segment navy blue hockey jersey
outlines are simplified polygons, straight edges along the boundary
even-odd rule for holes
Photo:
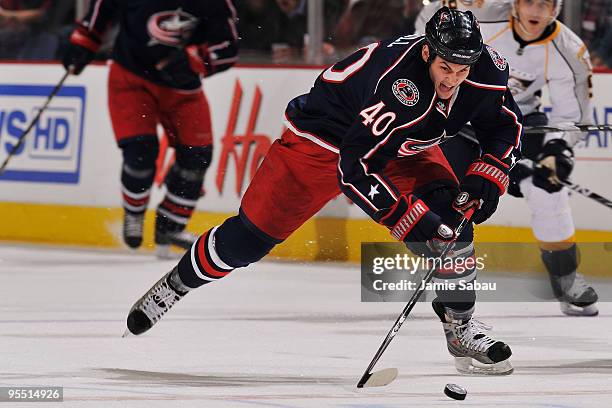
[[[323,72],[318,78],[309,93],[295,98],[289,103],[285,114],[287,126],[297,134],[339,154],[339,181],[343,192],[372,217],[377,219],[380,211],[392,207],[399,197],[399,191],[383,173],[386,164],[392,159],[414,155],[455,135],[467,122],[471,122],[483,151],[507,162],[515,161],[522,132],[521,113],[507,87],[508,75],[508,63],[494,50],[486,45],[479,61],[471,67],[469,75],[450,100],[438,100],[427,66],[421,55],[424,36],[411,35],[368,45]],[[371,186],[378,184],[382,186],[379,194],[368,196]]]
[[[213,71],[208,74],[222,71],[235,63],[237,59],[237,50],[236,11],[232,0],[92,0],[89,10],[82,23],[86,27],[100,34],[104,32],[110,24],[118,19],[120,26],[118,35],[114,45],[112,59],[132,72],[155,83],[175,88],[195,89],[201,86],[199,77],[196,73],[189,71],[193,79],[185,84],[170,83],[160,75],[155,65],[172,56],[174,52],[188,45],[199,44],[206,44],[211,57]]]

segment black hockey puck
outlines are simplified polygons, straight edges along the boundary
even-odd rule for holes
[[[464,388],[456,384],[446,384],[445,388],[444,389],[444,393],[449,397],[456,400],[463,400],[465,399],[467,394],[467,390]]]

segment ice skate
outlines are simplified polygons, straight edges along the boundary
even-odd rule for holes
[[[172,259],[177,257],[172,254],[171,250],[171,246],[175,246],[184,250],[189,249],[198,238],[196,235],[184,230],[185,226],[172,221],[158,212],[156,218],[155,236],[156,254],[159,259]]]
[[[560,302],[561,311],[565,314],[571,316],[594,316],[598,315],[598,309],[596,303],[598,300],[598,296],[595,290],[587,283],[582,275],[578,273],[573,273],[567,276],[557,277],[551,276],[551,284],[555,295]]]
[[[442,322],[449,352],[455,359],[455,364],[457,371],[463,374],[506,375],[513,373],[513,368],[509,360],[512,353],[508,345],[487,335],[484,331],[489,331],[491,327],[469,316],[464,319],[454,319],[450,318],[444,306],[435,299],[432,304],[434,310]]]
[[[178,273],[176,267],[165,275],[154,285],[132,306],[127,318],[127,327],[130,333],[137,335],[144,333],[160,320],[163,315],[177,302],[186,295],[187,291],[180,291],[174,288],[182,285],[175,282],[178,277],[172,273]]]
[[[123,239],[126,245],[133,249],[137,249],[141,246],[143,239],[143,234],[144,214],[136,214],[126,211],[124,212],[123,231]]]
[[[191,246],[197,239],[196,235],[186,231],[168,232],[164,232],[156,231],[155,235],[156,253],[157,257],[161,259],[171,259],[178,258],[171,251],[171,246],[175,246],[184,249],[189,249]]]

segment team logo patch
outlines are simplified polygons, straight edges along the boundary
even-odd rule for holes
[[[184,45],[185,41],[191,37],[191,33],[198,23],[198,19],[194,16],[179,8],[171,11],[164,11],[153,14],[149,19],[147,23],[147,30],[150,37],[149,46],[160,44],[168,46],[178,47]]]
[[[406,138],[406,141],[402,144],[398,150],[398,157],[402,157],[411,156],[419,153],[441,143],[446,137],[446,132],[444,131],[442,135],[433,139],[429,140],[418,140],[414,139]]]
[[[393,83],[392,88],[393,93],[399,101],[403,104],[407,106],[412,106],[416,105],[419,99],[419,91],[415,84],[411,81],[407,79],[398,79]]]
[[[507,60],[502,56],[494,49],[491,47],[487,45],[486,48],[491,57],[493,62],[498,69],[503,71],[506,69],[507,65]]]
[[[444,12],[442,13],[441,13],[439,21],[441,23],[448,22],[450,21],[450,17],[449,13],[445,12]]]

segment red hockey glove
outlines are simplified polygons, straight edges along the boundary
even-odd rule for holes
[[[62,59],[63,66],[74,75],[79,75],[88,64],[92,61],[99,49],[101,42],[99,34],[94,31],[90,31],[87,27],[79,24],[73,31],[70,37],[68,45]]]
[[[430,210],[424,202],[413,195],[403,195],[397,202],[379,221],[391,229],[391,235],[396,239],[404,242],[411,251],[418,255],[434,256],[439,254],[446,245],[446,243],[456,239],[453,230],[441,221],[441,219],[437,214]]]
[[[505,163],[491,155],[485,154],[482,158],[475,161],[471,164],[468,170],[460,185],[460,191],[452,206],[459,212],[464,213],[468,209],[473,207],[477,208],[473,215],[472,220],[475,224],[479,224],[485,221],[496,211],[500,196],[504,194],[508,188],[509,180],[508,174],[511,166]]]
[[[156,64],[162,78],[167,82],[175,84],[179,86],[191,84],[194,80],[194,76],[204,77],[208,75],[209,71],[209,54],[206,45],[190,45],[181,50],[178,50],[167,59]]]

